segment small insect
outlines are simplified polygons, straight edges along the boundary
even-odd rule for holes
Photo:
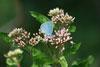
[[[48,35],[52,35],[53,29],[53,25],[52,21],[48,21],[44,23],[40,26],[40,28],[42,31],[44,33]]]

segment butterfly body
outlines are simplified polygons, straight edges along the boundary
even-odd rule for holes
[[[53,29],[53,25],[52,21],[48,21],[44,23],[40,26],[40,28],[42,31],[42,33],[44,33],[48,35],[52,35]]]

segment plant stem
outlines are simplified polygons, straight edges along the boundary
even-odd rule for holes
[[[53,57],[52,52],[51,52],[49,47],[46,43],[44,46],[46,47],[51,57]]]
[[[16,63],[17,67],[20,67],[20,63],[19,65],[18,61],[16,57],[14,57],[12,58],[15,63]]]
[[[20,67],[20,64],[17,64],[17,67]]]

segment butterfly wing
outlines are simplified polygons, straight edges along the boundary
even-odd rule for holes
[[[53,30],[53,26],[52,21],[48,21],[44,23],[40,26],[40,30],[41,29],[43,33],[50,35],[52,35]]]

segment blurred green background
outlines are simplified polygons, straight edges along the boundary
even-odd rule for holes
[[[14,28],[18,27],[22,27],[28,31],[31,31],[31,33],[37,32],[40,26],[40,23],[33,18],[28,12],[33,10],[41,13],[47,15],[49,10],[57,7],[61,8],[65,10],[65,12],[69,12],[68,13],[76,18],[74,23],[77,27],[77,31],[74,33],[72,33],[73,39],[76,42],[81,42],[82,44],[82,45],[80,49],[77,53],[77,54],[71,57],[70,59],[73,58],[73,59],[80,58],[85,58],[89,56],[87,55],[93,55],[95,57],[95,61],[93,65],[90,67],[100,67],[100,1],[98,0],[0,0],[0,32],[9,32],[13,30]],[[4,40],[0,39],[0,67],[6,67],[5,59],[3,55],[10,49],[8,44],[3,41]],[[31,63],[29,61],[31,61],[33,60],[28,60],[30,57],[26,56],[25,62],[23,62],[21,63],[25,66],[23,67],[28,67],[28,62],[31,65]]]

